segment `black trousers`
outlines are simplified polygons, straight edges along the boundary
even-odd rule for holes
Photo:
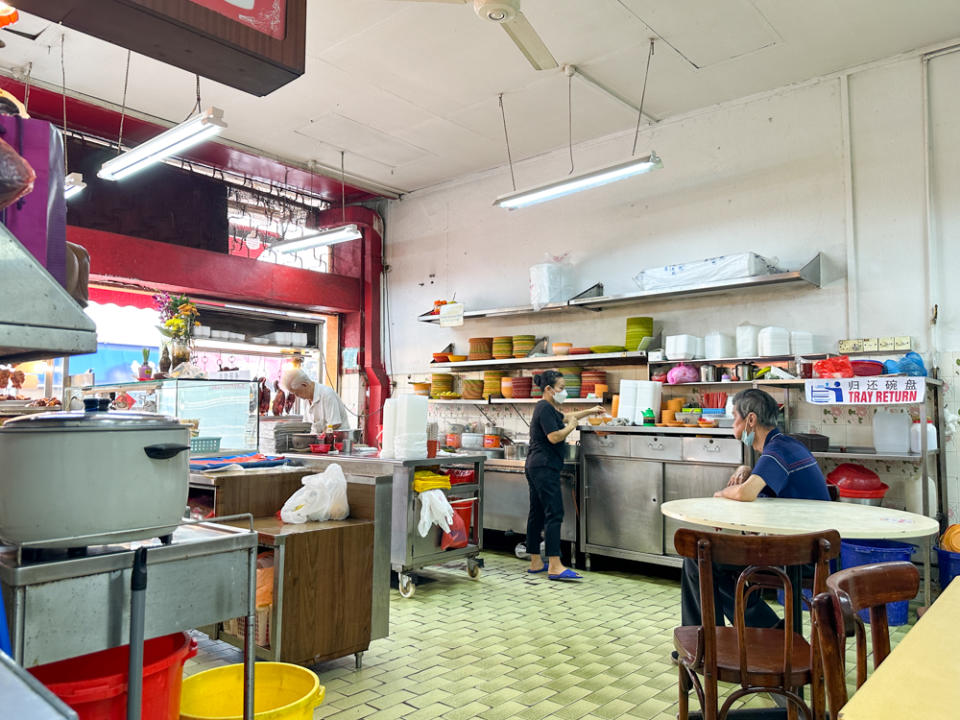
[[[724,626],[724,616],[733,624],[735,609],[736,585],[740,575],[745,568],[740,566],[714,564],[713,570],[715,617],[715,625]],[[681,581],[681,624],[685,626],[696,626],[702,624],[702,614],[699,585],[700,577],[698,563],[690,558],[684,558]],[[779,617],[760,596],[760,592],[753,592],[748,600],[744,613],[746,627],[771,628],[779,622]]]
[[[538,552],[542,531],[545,537],[546,553],[548,557],[560,557],[560,531],[564,513],[562,498],[562,488],[559,470],[542,467],[528,467],[525,471],[529,489],[529,510],[527,526],[526,545],[527,551],[532,555]]]

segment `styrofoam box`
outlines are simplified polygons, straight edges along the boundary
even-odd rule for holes
[[[305,347],[308,342],[308,337],[307,333],[291,333],[291,344],[297,347]]]
[[[682,360],[695,359],[699,349],[699,337],[691,335],[672,335],[665,338],[665,352],[668,360]]]
[[[194,336],[200,338],[211,338],[211,328],[206,325],[201,325],[194,328]]]
[[[277,345],[292,345],[292,333],[288,332],[274,332],[262,337],[270,343]]]
[[[721,256],[680,264],[645,269],[632,278],[641,290],[653,290],[666,289],[782,272],[775,264],[775,260],[769,260],[751,251]]]
[[[215,330],[215,329],[210,331],[210,338],[215,339],[228,340],[230,335],[229,331]]]

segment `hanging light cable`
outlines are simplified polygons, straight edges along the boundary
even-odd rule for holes
[[[67,112],[65,70],[65,34],[62,34],[61,39],[60,61],[61,67],[62,120],[63,140],[64,171],[65,175],[64,182],[64,200],[68,200],[80,194],[86,187],[81,172],[69,173],[67,130]]]

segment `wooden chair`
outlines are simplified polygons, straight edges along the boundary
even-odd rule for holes
[[[675,533],[674,544],[679,555],[697,561],[699,570],[702,625],[677,627],[674,633],[679,669],[679,720],[688,720],[689,689],[695,689],[702,708],[704,720],[724,720],[735,701],[750,694],[763,692],[781,695],[787,699],[789,718],[796,718],[799,710],[809,720],[822,717],[825,702],[821,677],[816,662],[819,655],[815,636],[809,644],[793,627],[794,597],[790,580],[783,568],[787,566],[815,564],[814,588],[819,592],[825,591],[828,561],[840,553],[840,535],[835,531],[785,536],[748,536],[716,533],[682,528]],[[744,613],[749,596],[763,588],[783,588],[785,627],[765,629],[745,627]],[[715,623],[714,563],[744,567],[736,586],[734,627],[717,627]],[[718,710],[718,681],[740,684]],[[805,685],[811,685],[811,707],[804,703],[797,691]]]
[[[909,600],[917,596],[919,588],[919,572],[911,562],[887,562],[849,568],[831,575],[827,580],[828,592],[820,593],[814,598],[813,621],[818,639],[831,718],[836,718],[848,699],[845,671],[845,652],[846,638],[855,634],[857,668],[856,687],[860,688],[866,679],[867,667],[866,633],[863,622],[857,613],[869,609],[874,662],[874,670],[889,655],[890,645],[886,603]]]

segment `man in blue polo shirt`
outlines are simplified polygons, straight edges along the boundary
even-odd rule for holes
[[[757,388],[740,391],[733,399],[735,436],[745,445],[762,454],[754,467],[741,466],[733,473],[727,486],[714,495],[748,503],[759,496],[830,501],[824,476],[816,461],[807,448],[798,441],[783,434],[777,427],[778,407],[773,397]],[[681,604],[682,626],[702,625],[699,589],[699,571],[695,561],[685,557],[681,582]],[[733,621],[736,584],[743,567],[716,565],[714,572],[714,582],[718,600],[716,604],[716,624],[723,625],[723,615]],[[779,621],[778,615],[760,598],[760,593],[752,593],[745,609],[746,626],[763,628],[774,627]]]

